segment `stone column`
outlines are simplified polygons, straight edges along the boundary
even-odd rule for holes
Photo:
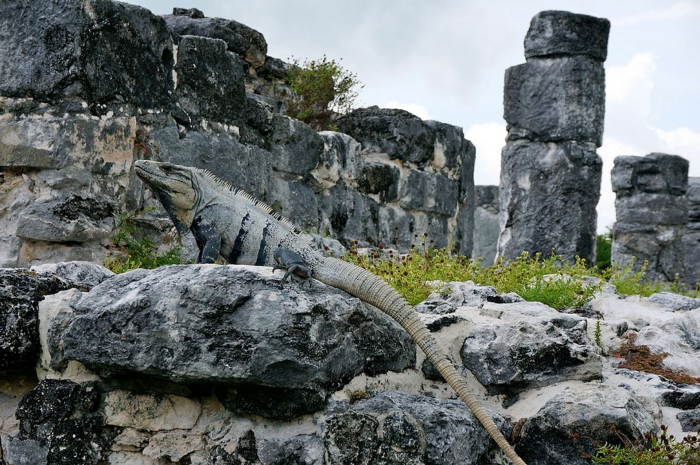
[[[475,187],[474,233],[472,257],[473,259],[481,258],[483,266],[489,266],[494,263],[497,251],[498,238],[500,229],[499,224],[499,186],[484,185]]]
[[[596,206],[599,200],[602,169],[602,161],[595,151],[602,143],[605,97],[605,76],[603,64],[607,54],[607,43],[610,25],[609,20],[559,11],[544,11],[534,17],[525,39],[526,63],[506,69],[504,93],[504,117],[508,124],[507,143],[502,152],[500,199],[500,234],[497,254],[512,260],[525,251],[549,256],[553,251],[569,262],[578,256],[593,264],[595,260],[596,228]]]
[[[633,156],[620,156],[615,159],[612,174],[612,187],[616,195],[616,222],[613,227],[612,262],[625,267],[635,256],[634,269],[639,270],[647,260],[646,277],[651,280],[664,279],[670,281],[684,274],[684,257],[683,238],[688,218],[688,202],[686,196],[688,185],[688,161],[681,156],[652,153],[645,157]]]
[[[688,204],[688,220],[686,224],[686,229],[683,238],[685,265],[684,281],[688,289],[694,289],[696,284],[700,281],[700,177],[688,177],[688,187],[686,195]]]

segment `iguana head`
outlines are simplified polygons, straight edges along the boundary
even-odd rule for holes
[[[197,185],[197,176],[191,168],[174,164],[144,160],[137,160],[134,165],[135,172],[156,195],[169,215],[180,234],[186,234],[193,222],[196,207],[199,197],[199,189]]]

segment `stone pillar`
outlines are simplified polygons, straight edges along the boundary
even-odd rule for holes
[[[615,159],[612,171],[612,187],[616,195],[616,222],[613,227],[612,262],[625,267],[635,256],[634,269],[639,270],[647,260],[646,277],[651,280],[664,279],[670,281],[678,277],[683,277],[684,265],[683,237],[688,219],[688,202],[686,196],[688,185],[688,161],[680,156],[652,153],[645,157],[633,156],[620,156]]]
[[[685,268],[684,281],[688,289],[694,289],[696,284],[700,281],[700,177],[688,177],[688,187],[686,195],[688,204],[688,219],[683,240],[685,264]]]
[[[599,200],[602,169],[602,161],[595,151],[602,143],[605,97],[605,76],[603,64],[607,54],[607,42],[610,25],[609,20],[559,11],[544,11],[534,17],[525,39],[526,63],[506,69],[504,93],[504,117],[508,124],[507,143],[502,152],[500,199],[500,234],[497,253],[507,259],[514,259],[524,251],[549,256],[553,251],[569,262],[578,256],[593,264],[595,260],[596,228],[596,206]]]
[[[497,251],[498,236],[500,231],[499,222],[499,187],[490,185],[488,186],[475,186],[474,234],[473,245],[472,258],[476,259],[481,257],[483,266],[489,266],[494,263]]]

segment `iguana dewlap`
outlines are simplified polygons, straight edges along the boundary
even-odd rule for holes
[[[140,159],[134,165],[136,174],[145,182],[159,199],[181,235],[191,230],[200,250],[198,262],[211,264],[220,256],[233,264],[283,267],[290,270],[292,265],[300,265],[292,271],[307,273],[323,283],[339,288],[380,309],[399,323],[411,336],[440,373],[475,415],[504,452],[517,465],[525,465],[497,427],[490,416],[470,391],[465,381],[441,349],[414,309],[396,291],[380,278],[363,269],[342,260],[324,256],[312,248],[290,221],[273,212],[269,206],[201,169]]]

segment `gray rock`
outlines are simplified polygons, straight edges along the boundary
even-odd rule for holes
[[[400,184],[400,170],[394,165],[385,163],[375,162],[365,164],[363,168],[362,173],[357,182],[359,192],[369,195],[378,195],[379,199],[382,203],[391,202],[398,200],[399,196],[398,188]],[[412,188],[422,196],[430,197],[434,200],[434,196],[435,190],[422,191],[416,186]],[[412,171],[409,175],[409,179],[408,184],[411,184],[410,177],[414,173],[426,174],[425,173]],[[405,205],[401,205],[405,208],[410,208]],[[456,194],[454,198],[456,203]]]
[[[684,253],[686,265],[684,281],[689,289],[695,288],[696,283],[700,282],[700,177],[688,177],[688,188],[686,194],[688,205],[688,220],[683,240]]]
[[[651,280],[665,280],[672,281],[677,277],[683,278],[685,265],[685,249],[683,238],[688,217],[688,202],[685,195],[688,185],[688,161],[679,156],[653,153],[645,157],[625,156],[616,158],[612,173],[612,185],[616,195],[616,222],[613,227],[612,262],[624,267],[634,258],[633,269],[638,272],[646,261],[648,265],[645,277]]]
[[[206,18],[199,9],[194,13],[190,10],[174,8],[173,15],[164,15],[163,18],[171,29],[179,35],[191,35],[223,40],[226,44],[227,50],[235,53],[256,68],[262,67],[266,60],[267,44],[263,35],[259,32],[245,25],[235,21],[219,18]]]
[[[273,131],[270,138],[273,167],[280,171],[300,175],[305,175],[319,164],[320,158],[324,148],[324,139],[318,133],[302,122],[282,115],[275,114],[272,121]]]
[[[216,384],[233,386],[221,398],[231,410],[281,418],[288,418],[319,409],[328,394],[361,372],[375,374],[389,370],[400,371],[415,364],[415,346],[410,337],[384,315],[367,309],[359,300],[315,282],[303,292],[294,285],[278,290],[278,276],[273,278],[267,268],[199,265],[163,267],[152,271],[138,270],[117,276],[97,286],[76,305],[76,316],[63,335],[64,354],[67,358],[76,360],[105,375],[112,373],[129,373],[169,380],[177,383]]]
[[[674,293],[668,292],[660,292],[654,294],[649,297],[649,301],[655,303],[672,311],[688,311],[700,307],[700,301],[689,297]]]
[[[453,313],[457,308],[465,306],[482,308],[486,302],[499,303],[508,303],[523,302],[524,300],[516,294],[512,293],[506,294],[498,294],[493,287],[474,284],[471,280],[466,282],[452,282],[443,284],[424,301],[416,306],[416,310],[422,313],[437,314]]]
[[[94,464],[102,463],[109,452],[111,443],[116,433],[112,428],[105,428],[102,416],[95,412],[100,395],[95,386],[89,383],[81,385],[65,380],[44,380],[20,401],[16,414],[20,422],[20,432],[18,436],[9,438],[7,446],[8,456],[6,460],[9,465],[40,464],[53,464],[60,463],[69,465]]]
[[[589,146],[572,141],[559,143],[530,142],[522,140],[515,142],[509,142],[503,150],[502,158],[500,200],[500,217],[501,231],[499,242],[498,255],[510,260],[515,259],[525,250],[533,257],[537,252],[548,258],[553,251],[571,263],[577,255],[592,264],[595,259],[596,229],[596,207],[600,194],[600,186],[602,171],[602,160]]]
[[[257,75],[266,78],[271,78],[283,80],[287,77],[290,66],[289,64],[280,59],[268,56],[266,56],[263,66],[257,69]]]
[[[679,412],[676,416],[680,423],[682,427],[682,431],[687,432],[700,432],[700,409],[695,409],[695,410]]]
[[[353,405],[347,412],[330,416],[325,422],[324,437],[329,463],[376,464],[398,465],[403,464],[470,464],[485,463],[489,454],[496,446],[475,417],[461,402],[414,396],[397,391],[390,391]],[[497,415],[491,416],[506,436],[510,436],[510,425]]]
[[[72,283],[50,274],[39,276],[24,269],[0,269],[0,370],[29,368],[35,365],[39,350],[39,332],[38,303],[43,300],[45,295],[54,294],[72,287]]]
[[[642,403],[627,389],[598,384],[589,384],[570,388],[566,388],[564,392],[551,399],[533,416],[524,423],[516,450],[523,460],[532,465],[559,464],[583,465],[590,463],[589,459],[581,457],[581,451],[594,456],[595,448],[592,442],[615,444],[620,444],[620,438],[606,426],[606,422],[615,427],[617,431],[632,440],[643,440],[646,433],[658,434],[658,428],[652,415],[646,411]],[[580,439],[575,442],[569,438],[570,433],[593,439]]]
[[[587,335],[587,320],[578,316],[563,316],[556,318],[540,318],[530,322],[523,320],[498,324],[481,324],[470,331],[466,336],[461,352],[462,362],[475,376],[483,386],[493,393],[514,393],[529,388],[546,385],[566,379],[580,379],[586,381],[602,378],[602,363]]]
[[[499,186],[475,186],[474,234],[473,245],[472,258],[476,259],[481,258],[481,264],[488,267],[494,263],[497,253],[498,237],[500,233],[499,216]]]
[[[506,70],[504,93],[504,118],[509,126],[508,140],[524,138],[542,142],[575,140],[582,142],[593,142],[599,148],[602,144],[605,103],[605,73],[602,63],[586,56],[564,56],[566,57],[530,59],[527,63],[509,68]]]
[[[541,12],[534,16],[525,39],[525,58],[565,55],[586,55],[601,61],[606,60],[610,23],[607,19],[561,11],[550,11]]]
[[[458,182],[441,175],[431,174],[426,172],[415,170],[409,170],[406,181],[402,184],[400,206],[407,210],[418,210],[446,216],[452,216],[456,210],[458,198],[458,191],[459,187]]]
[[[54,242],[88,242],[106,238],[116,226],[115,207],[114,203],[105,199],[76,195],[72,195],[66,198],[34,203],[22,212],[17,223],[17,237],[28,240]]]
[[[88,5],[76,0],[64,0],[47,5],[43,8],[26,8],[25,2],[8,0],[0,8],[0,95],[37,98],[41,100],[71,96],[78,96],[88,101],[96,112],[102,111],[96,104],[128,101],[145,108],[162,107],[168,100],[168,92],[174,89],[171,75],[173,60],[173,45],[170,31],[164,21],[147,10],[137,6],[104,0]],[[128,49],[133,53],[122,53]]]
[[[361,143],[364,149],[388,154],[392,158],[422,165],[432,158],[435,145],[435,133],[418,117],[404,110],[396,109],[382,109],[374,107],[358,109],[338,119],[337,124],[341,132],[349,135]]]
[[[675,196],[683,196],[688,190],[688,171],[689,161],[679,156],[657,153],[652,153],[644,157],[634,156],[624,156],[616,157],[611,174],[613,191],[620,197],[626,197],[641,193],[664,194]]]
[[[200,124],[202,119],[212,120],[222,123],[235,123],[243,120],[247,104],[243,79],[245,74],[243,61],[236,55],[226,51],[226,44],[221,40],[195,36],[183,36],[178,45],[178,60],[173,70],[177,77],[177,86],[176,91],[178,110],[174,115],[179,122],[187,126]]]
[[[45,274],[50,273],[55,274],[66,280],[83,283],[90,286],[94,286],[116,275],[115,273],[100,265],[88,262],[77,262],[64,262],[60,263],[39,265],[30,267],[30,271],[40,274]]]
[[[319,465],[324,464],[324,444],[319,436],[307,434],[309,435],[300,435],[287,440],[262,440],[258,442],[258,453],[261,463],[268,465]]]

